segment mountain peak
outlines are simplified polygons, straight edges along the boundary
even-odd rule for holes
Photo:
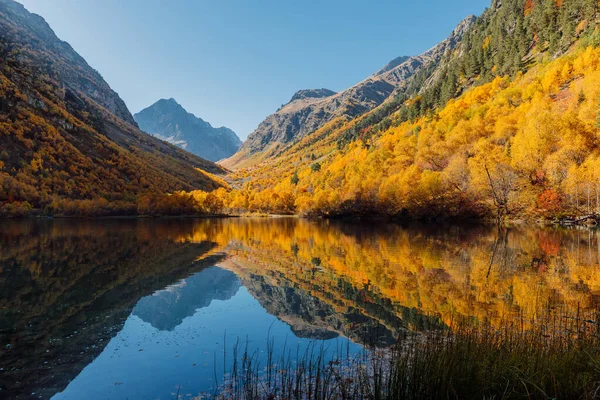
[[[318,89],[305,89],[297,91],[293,96],[290,101],[290,103],[296,100],[306,99],[323,98],[329,97],[335,95],[336,92],[323,88]]]
[[[164,107],[173,108],[179,108],[183,110],[185,109],[173,98],[163,98],[161,99],[160,99],[150,106],[147,108],[166,108]]]
[[[478,18],[474,15],[469,15],[461,21],[459,23],[453,31],[451,36],[463,38],[462,37],[470,27],[474,24],[477,19]]]
[[[237,135],[230,129],[225,127],[215,128],[209,123],[187,111],[173,98],[162,98],[133,116],[141,129],[152,135],[185,149],[190,152],[212,161],[216,161],[228,157],[237,151],[241,143]]]
[[[410,59],[410,56],[402,56],[395,58],[374,74],[376,76],[378,76],[382,74],[391,70],[401,64]]]

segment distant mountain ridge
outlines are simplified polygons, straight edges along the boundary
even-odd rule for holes
[[[309,99],[313,98],[318,99],[332,96],[337,93],[328,89],[322,88],[320,89],[306,89],[297,91],[291,99],[288,104],[296,100]]]
[[[236,152],[241,145],[241,141],[234,131],[225,127],[215,128],[209,123],[191,113],[187,112],[174,98],[162,99],[150,106],[135,114],[134,118],[142,130],[152,135],[182,148],[192,153],[211,161],[217,161],[230,156]]]
[[[463,36],[476,20],[476,16],[469,16],[458,24],[449,37],[421,55],[409,57],[403,56],[395,59],[366,79],[341,92],[336,93],[322,89],[300,91],[293,96],[291,101],[264,120],[242,145],[239,152],[229,159],[221,163],[229,168],[243,166],[245,161],[257,153],[268,153],[270,149],[296,141],[313,132],[336,118],[352,119],[379,106],[394,94],[406,87],[410,79],[414,77],[421,71],[436,65],[448,51],[452,51],[461,40]],[[306,97],[305,93],[314,93],[319,95]]]

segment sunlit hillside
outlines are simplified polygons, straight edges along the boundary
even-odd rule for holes
[[[495,1],[463,39],[463,47],[444,58],[435,71],[410,81],[412,86],[374,110],[355,119],[337,118],[304,138],[287,145],[274,145],[265,153],[258,153],[233,174],[232,191],[221,190],[218,194],[224,208],[233,213],[246,211],[324,216],[382,216],[408,218],[553,218],[567,214],[589,214],[600,210],[600,175],[598,114],[600,87],[600,56],[596,1],[536,2],[515,0],[501,6]],[[515,33],[510,38],[504,34],[512,29]]]
[[[568,54],[550,62],[542,63],[513,79],[499,76],[486,84],[474,87],[438,111],[404,122],[398,122],[396,114],[392,115],[392,126],[382,132],[354,141],[338,150],[337,141],[357,121],[332,123],[267,161],[252,168],[236,171],[235,177],[239,189],[228,194],[224,200],[231,209],[330,216],[346,214],[404,216],[424,218],[471,216],[553,217],[560,213],[590,213],[599,209],[600,184],[598,150],[598,97],[600,93],[600,51],[597,47],[581,45]]]
[[[407,215],[421,217],[506,214],[550,216],[560,211],[589,212],[599,209],[599,174],[597,113],[600,88],[600,49],[587,47],[512,79],[498,77],[489,83],[472,89],[437,113],[402,123],[365,142],[355,141],[342,151],[331,150],[326,155],[307,162],[307,156],[298,151],[285,161],[279,160],[250,173],[253,178],[245,187],[251,195],[263,199],[249,207],[273,211],[286,211],[290,207],[272,194],[277,192],[279,199],[294,198],[295,211],[306,214],[327,215],[374,212],[389,215]]]

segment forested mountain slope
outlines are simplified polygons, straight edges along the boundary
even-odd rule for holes
[[[0,215],[17,215],[29,213],[34,209],[49,213],[136,213],[141,199],[147,204],[149,196],[154,198],[173,191],[199,189],[210,190],[221,186],[208,173],[223,173],[222,168],[141,132],[124,103],[95,70],[90,67],[67,43],[60,41],[42,17],[29,13],[22,5],[11,0],[0,0]]]
[[[472,25],[454,51],[446,54],[434,68],[416,75],[409,86],[375,109],[349,121],[343,118],[335,119],[301,140],[289,144],[250,168],[236,171],[238,189],[228,193],[225,203],[233,210],[240,209],[328,216],[353,215],[413,218],[488,217],[534,218],[587,213],[600,209],[600,156],[597,114],[600,91],[600,34],[598,30],[598,3],[594,0],[553,1],[506,0],[496,1]]]

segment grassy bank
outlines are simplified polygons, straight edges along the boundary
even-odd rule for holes
[[[266,365],[258,364],[256,354],[238,346],[234,350],[235,362],[215,397],[221,399],[517,399],[592,399],[600,397],[600,326],[598,322],[599,312],[548,310],[543,317],[537,318],[533,329],[525,329],[532,321],[510,319],[499,330],[486,324],[463,321],[456,324],[453,330],[438,331],[421,334],[406,332],[395,346],[389,349],[367,349],[358,356],[351,356],[341,348],[333,359],[326,359],[323,343],[316,343],[301,354],[283,351],[286,355],[276,360],[270,357]],[[269,341],[265,350],[272,355],[275,343]]]

